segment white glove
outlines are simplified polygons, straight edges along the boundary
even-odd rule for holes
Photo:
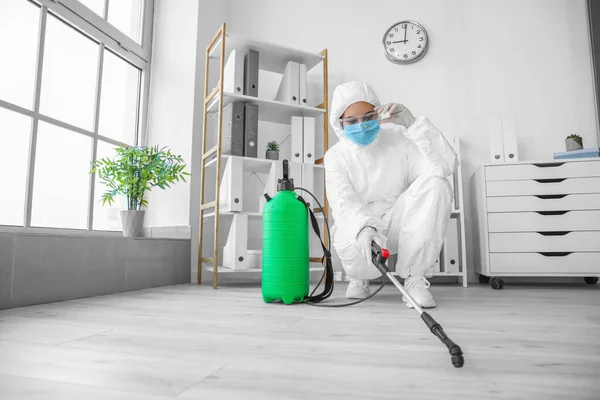
[[[389,117],[381,120],[380,123],[385,123],[389,122],[406,127],[407,129],[415,120],[415,118],[408,108],[401,104],[391,103],[381,105],[374,108],[379,114],[389,114]]]
[[[380,247],[385,248],[387,238],[368,226],[358,235],[357,240],[357,245],[359,250],[367,261],[369,265],[373,265],[372,260],[372,241],[375,241]]]

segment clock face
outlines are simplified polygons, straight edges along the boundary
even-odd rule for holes
[[[417,61],[425,55],[428,47],[428,35],[424,28],[418,23],[411,21],[402,21],[395,24],[386,31],[383,38],[383,47],[387,58],[394,63],[407,64]]]

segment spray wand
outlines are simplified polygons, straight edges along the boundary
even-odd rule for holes
[[[400,283],[392,273],[386,264],[389,255],[389,251],[380,247],[377,243],[372,242],[372,259],[373,263],[381,273],[387,277],[398,289],[419,314],[432,333],[447,347],[451,356],[452,363],[455,368],[461,368],[464,364],[463,354],[461,348],[450,339],[445,333],[441,325],[435,321],[435,319],[425,312]]]

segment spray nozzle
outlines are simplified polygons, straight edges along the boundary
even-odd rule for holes
[[[289,175],[288,160],[283,160],[283,179],[278,180],[278,188],[277,186],[278,191],[282,191],[283,190],[288,191],[292,191],[294,190],[294,186],[293,179],[289,179]]]

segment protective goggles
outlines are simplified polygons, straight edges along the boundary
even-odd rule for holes
[[[344,118],[340,118],[340,122],[342,123],[342,126],[348,126],[363,122],[376,120],[380,120],[380,115],[377,111],[373,111],[359,116],[351,116]]]

